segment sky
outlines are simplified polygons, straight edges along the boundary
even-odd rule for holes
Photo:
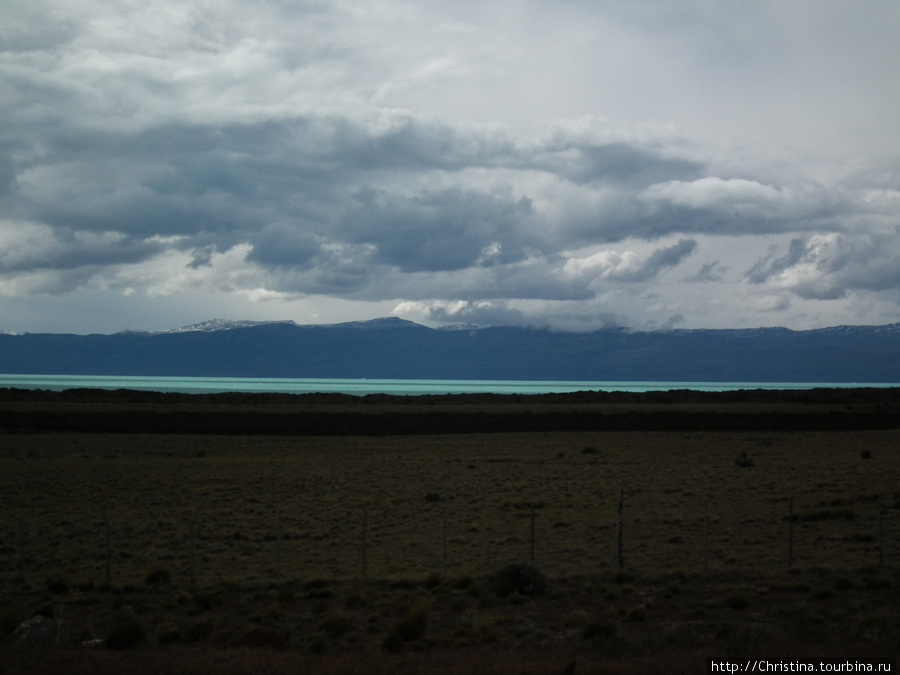
[[[900,4],[892,0],[558,0],[153,0],[4,0],[0,12],[0,332],[96,333],[170,329],[214,318],[331,323],[395,316],[431,326],[447,324],[509,325],[581,332],[619,325],[637,330],[782,326],[797,330],[839,325],[881,325],[900,320]]]

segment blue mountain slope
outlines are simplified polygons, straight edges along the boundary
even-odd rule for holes
[[[374,321],[304,327],[290,322],[218,322],[162,333],[125,332],[113,335],[29,334],[0,336],[0,373],[40,374],[357,378],[711,381],[900,382],[900,324],[871,327],[839,327],[808,331],[767,328],[744,330],[687,330],[644,332],[610,329],[580,334],[505,327],[434,329],[391,317]]]

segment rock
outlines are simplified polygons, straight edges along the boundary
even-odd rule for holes
[[[13,632],[9,640],[12,644],[33,646],[48,645],[53,643],[54,639],[53,621],[43,615],[37,615],[21,623]]]

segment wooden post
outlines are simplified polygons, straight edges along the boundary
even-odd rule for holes
[[[788,568],[792,568],[793,552],[793,497],[789,497],[788,532],[788,547],[787,564]]]
[[[281,580],[282,574],[282,538],[281,515],[280,505],[276,505],[276,578]]]
[[[530,560],[533,565],[535,558],[535,515],[534,506],[532,503],[530,506]]]
[[[367,578],[367,532],[368,508],[364,506],[363,517],[362,549],[362,576],[364,583]]]
[[[704,572],[708,573],[709,552],[708,545],[708,499],[704,497],[703,504],[703,548],[704,568]]]
[[[624,569],[623,538],[623,520],[624,498],[624,491],[620,490],[617,508],[616,550],[617,567],[620,569]]]
[[[877,503],[878,511],[879,548],[879,557],[880,565],[884,566],[884,535],[883,518],[882,499],[883,495],[879,494]]]
[[[17,565],[20,578],[24,581],[25,579],[25,524],[23,519],[19,519],[17,530],[18,560]]]
[[[193,508],[190,513],[190,537],[189,546],[190,576],[190,581],[192,586],[196,586],[195,544],[195,511]]]
[[[107,584],[109,584],[111,579],[111,541],[110,522],[108,512],[105,515],[105,548],[106,556],[105,575]]]
[[[446,579],[447,575],[448,565],[447,540],[447,509],[445,505],[442,510],[442,528],[443,550],[443,574]]]

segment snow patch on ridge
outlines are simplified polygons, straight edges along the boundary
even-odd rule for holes
[[[208,332],[213,332],[258,326],[263,325],[284,324],[296,326],[297,324],[291,320],[266,321],[230,320],[220,319],[213,319],[196,324],[190,325],[175,329],[164,331],[162,333]]]

